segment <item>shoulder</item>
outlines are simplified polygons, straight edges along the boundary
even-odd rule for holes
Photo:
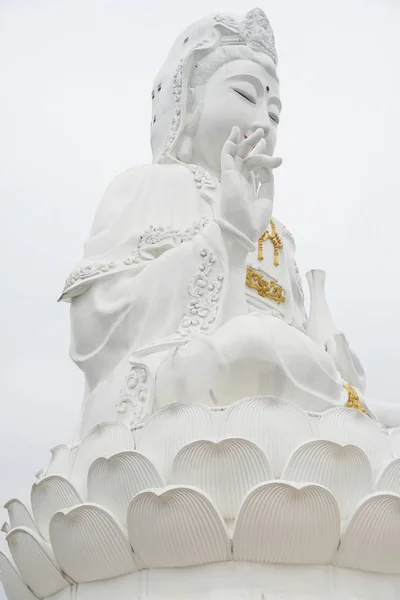
[[[187,196],[188,188],[195,187],[192,173],[185,167],[181,165],[169,164],[164,165],[156,164],[148,164],[133,167],[116,176],[108,185],[96,213],[91,232],[91,236],[96,235],[127,210],[128,206],[136,205],[140,211],[144,202],[147,206],[151,204],[158,205],[161,201],[164,205],[167,198],[171,203],[171,199]]]
[[[107,187],[106,194],[122,192],[136,188],[140,185],[148,183],[155,186],[156,184],[177,181],[193,181],[193,177],[190,171],[182,165],[176,164],[147,164],[133,167],[121,173],[112,180]]]

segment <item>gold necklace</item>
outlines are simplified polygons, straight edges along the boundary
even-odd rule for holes
[[[277,234],[276,225],[271,218],[270,224],[271,228],[271,232],[267,229],[262,236],[258,239],[258,260],[260,261],[264,260],[263,249],[263,243],[268,240],[272,242],[274,249],[274,266],[279,266],[279,251],[283,246],[282,241],[278,233]]]

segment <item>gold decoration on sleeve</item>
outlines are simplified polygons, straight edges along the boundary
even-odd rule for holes
[[[346,389],[346,390],[348,394],[348,401],[346,405],[346,407],[353,408],[357,410],[359,410],[364,413],[366,413],[365,409],[361,404],[359,396],[355,388],[349,384],[347,383],[342,386]]]
[[[245,282],[248,287],[257,291],[258,295],[264,298],[268,298],[279,304],[285,303],[284,289],[274,280],[265,280],[261,274],[254,271],[251,267],[247,267],[246,274],[246,278]]]
[[[276,226],[272,219],[270,220],[271,232],[267,229],[262,236],[258,239],[258,260],[260,261],[264,260],[263,249],[263,243],[268,240],[272,242],[274,249],[274,265],[279,267],[279,251],[283,246],[282,241],[278,233],[277,234]]]

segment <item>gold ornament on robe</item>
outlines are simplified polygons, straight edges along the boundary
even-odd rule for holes
[[[263,243],[268,240],[272,242],[274,249],[274,265],[279,267],[279,251],[283,246],[281,238],[277,232],[276,227],[272,219],[271,218],[270,224],[271,232],[267,229],[262,236],[258,239],[258,260],[260,261],[264,260],[263,249]]]
[[[267,280],[263,278],[262,274],[258,273],[250,267],[247,267],[246,272],[246,285],[250,288],[256,290],[259,296],[270,299],[279,304],[286,302],[283,289],[275,280]]]
[[[355,388],[349,384],[347,383],[342,386],[346,389],[346,390],[348,394],[348,401],[346,405],[346,407],[353,408],[357,410],[359,410],[364,413],[366,413],[365,409],[361,404],[359,396]]]

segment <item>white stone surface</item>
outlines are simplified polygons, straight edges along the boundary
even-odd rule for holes
[[[71,481],[61,476],[43,474],[43,478],[32,486],[33,516],[30,529],[25,522],[30,509],[15,499],[9,506],[13,526],[7,536],[10,550],[24,582],[40,597],[47,597],[73,582],[79,583],[78,592],[84,594],[81,584],[117,578],[135,571],[174,568],[178,579],[183,568],[209,563],[251,562],[272,565],[336,565],[342,568],[400,576],[399,468],[398,460],[387,441],[398,437],[398,429],[390,431],[360,412],[350,408],[333,408],[316,418],[292,403],[268,397],[246,399],[219,409],[201,405],[171,404],[158,411],[137,431],[122,427],[123,436],[109,434],[120,430],[112,423],[96,427],[71,453],[85,458],[74,462],[69,478],[79,482],[84,493],[80,496]],[[8,564],[3,570],[6,587],[19,589],[23,585]],[[196,421],[203,437],[194,440]],[[380,454],[373,456],[373,448],[380,448]],[[163,477],[159,473],[157,465],[163,467]],[[348,445],[339,445],[338,437]],[[52,457],[48,468],[54,469]]]
[[[86,381],[80,442],[54,447],[47,470],[40,471],[31,491],[32,511],[16,498],[7,503],[10,523],[4,527],[14,564],[1,555],[2,578],[10,600],[132,598],[232,598],[309,600],[328,598],[335,600],[397,598],[400,591],[400,505],[399,430],[396,415],[379,420],[382,409],[364,398],[365,373],[344,334],[336,328],[325,297],[325,272],[313,270],[308,276],[311,298],[310,315],[306,314],[292,236],[280,222],[271,221],[274,197],[274,170],[282,162],[274,154],[281,105],[273,33],[264,12],[256,8],[241,19],[219,15],[196,22],[177,39],[157,79],[152,130],[153,164],[129,170],[111,183],[100,206],[85,247],[83,260],[68,278],[61,298],[71,302],[71,356],[84,373]],[[349,398],[345,383],[353,385],[363,411],[345,407]]]
[[[127,171],[111,183],[98,210],[86,245],[83,260],[68,278],[62,298],[71,301],[72,331],[71,356],[86,375],[86,391],[81,432],[83,436],[97,423],[128,419],[135,424],[162,406],[175,401],[225,405],[247,396],[270,394],[291,400],[308,410],[321,411],[347,403],[344,380],[364,392],[364,369],[331,318],[324,294],[324,273],[314,270],[310,276],[312,305],[308,323],[296,261],[294,240],[285,227],[274,219],[280,246],[275,254],[272,240],[263,241],[261,258],[256,250],[257,241],[269,225],[274,204],[273,171],[281,161],[273,157],[281,105],[272,30],[264,14],[257,8],[240,21],[224,16],[206,18],[191,26],[179,37],[157,77],[158,87],[154,94],[152,136],[154,163]],[[273,281],[280,291],[278,296],[244,284],[248,266],[267,282]]]

